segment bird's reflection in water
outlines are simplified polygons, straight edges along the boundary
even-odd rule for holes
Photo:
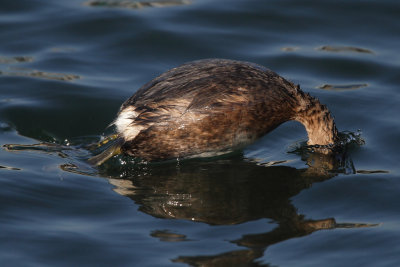
[[[102,170],[104,175],[117,177],[124,171],[123,178],[110,178],[110,182],[116,186],[115,191],[132,199],[140,206],[140,210],[155,217],[162,218],[174,218],[202,222],[212,225],[233,225],[264,218],[268,218],[279,226],[269,232],[242,236],[240,239],[231,241],[245,248],[213,256],[182,256],[173,260],[196,266],[222,266],[257,265],[256,259],[262,257],[265,249],[269,246],[291,238],[304,236],[323,229],[333,229],[339,227],[366,227],[372,225],[347,223],[337,224],[334,218],[323,218],[316,220],[305,219],[305,215],[298,214],[296,208],[290,199],[314,183],[323,181],[331,178],[342,172],[354,172],[350,159],[338,154],[310,153],[302,153],[302,159],[307,162],[308,168],[300,169],[284,166],[272,166],[268,167],[244,159],[240,154],[228,158],[210,161],[192,160],[185,161],[180,163],[143,165],[139,164],[127,171],[126,165],[123,169],[112,169],[116,164],[104,166]]]

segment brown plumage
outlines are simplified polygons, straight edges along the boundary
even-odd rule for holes
[[[114,124],[117,130],[118,137],[116,143],[103,153],[91,159],[93,164],[100,164],[116,153],[121,152],[147,160],[162,160],[176,158],[211,156],[229,152],[244,146],[264,135],[286,121],[297,120],[305,126],[309,138],[308,145],[330,145],[337,141],[337,131],[334,121],[327,108],[316,99],[305,93],[297,86],[264,67],[252,63],[219,59],[208,59],[188,63],[168,71],[143,86],[131,97],[123,103]]]

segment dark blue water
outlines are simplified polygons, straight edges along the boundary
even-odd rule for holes
[[[400,194],[399,166],[400,138],[400,53],[400,3],[396,1],[304,1],[208,0],[141,2],[126,1],[90,1],[3,0],[0,9],[0,184],[0,266],[187,266],[398,266],[400,262],[400,206],[397,199]],[[116,157],[97,169],[86,164],[85,159],[91,155],[87,145],[97,141],[114,118],[122,102],[146,82],[170,68],[188,61],[215,57],[250,61],[266,66],[294,82],[328,106],[348,141],[346,153],[337,158],[300,149],[307,137],[302,125],[292,122],[285,124],[239,153],[218,158],[153,164],[133,163],[127,157]]]

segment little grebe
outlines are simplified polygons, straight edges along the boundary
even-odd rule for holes
[[[252,63],[221,59],[207,59],[187,63],[164,73],[143,86],[132,96],[122,104],[114,124],[117,130],[116,141],[105,151],[89,160],[93,164],[99,165],[115,154],[124,153],[147,160],[163,160],[175,158],[204,157],[226,153],[244,146],[261,137],[286,121],[293,120],[301,122],[306,128],[309,145],[331,145],[338,141],[338,133],[333,119],[328,109],[315,98],[304,92],[297,86],[262,66]]]

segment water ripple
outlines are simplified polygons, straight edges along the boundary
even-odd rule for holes
[[[22,169],[18,168],[8,166],[4,166],[0,165],[0,169],[11,170],[20,170]]]
[[[327,45],[317,48],[317,50],[329,52],[348,52],[361,53],[374,54],[374,52],[373,51],[369,49],[351,46],[336,46]]]
[[[137,9],[149,7],[157,7],[155,8],[164,7],[177,6],[182,5],[186,5],[191,3],[191,1],[187,0],[171,0],[161,1],[163,0],[157,1],[126,1],[104,0],[93,0],[85,3],[84,4],[88,6],[99,7],[104,7],[113,8],[115,7],[120,8]]]
[[[79,75],[62,73],[50,72],[20,67],[8,66],[9,65],[24,63],[29,63],[34,62],[34,58],[30,56],[20,56],[8,57],[0,56],[0,64],[3,64],[7,66],[5,71],[0,69],[0,75],[8,76],[23,77],[28,77],[45,79],[63,81],[70,81],[82,78]]]
[[[31,62],[33,61],[33,57],[27,56],[20,56],[8,57],[0,56],[0,64],[11,64],[18,63]]]
[[[27,77],[45,79],[51,80],[66,81],[71,81],[82,78],[78,75],[72,74],[59,73],[51,72],[47,72],[36,70],[26,69],[19,68],[19,70],[15,69],[12,71],[0,71],[0,75],[9,76],[23,77]]]
[[[317,88],[325,90],[340,91],[354,90],[366,87],[369,85],[365,83],[361,84],[354,84],[340,85],[328,84],[324,84],[318,87]]]

